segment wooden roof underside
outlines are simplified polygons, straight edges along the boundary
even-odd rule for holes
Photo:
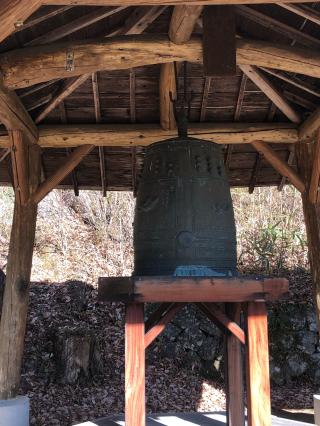
[[[59,125],[120,124],[136,126],[146,124],[159,125],[159,91],[160,63],[130,69],[90,73],[83,77],[61,78],[22,88],[17,88],[16,93],[34,121],[41,127]],[[291,123],[296,115],[302,122],[320,105],[320,79],[310,76],[264,68],[257,69],[281,95],[290,108],[289,116],[280,111],[265,93],[238,67],[236,77],[204,78],[201,63],[189,63],[187,73],[188,91],[190,95],[190,120],[191,126],[195,123]],[[67,41],[85,40],[127,33],[134,18],[140,14],[151,20],[149,25],[144,21],[144,34],[167,35],[173,6],[131,6],[119,8],[87,6],[62,6],[42,6],[20,27],[0,44],[0,69],[2,54],[22,48]],[[238,36],[250,39],[272,42],[284,45],[320,49],[320,2],[286,6],[274,4],[236,5],[236,26]],[[92,150],[74,171],[62,182],[61,187],[74,188],[77,193],[81,189],[133,190],[136,186],[143,166],[144,147],[105,146]],[[223,145],[231,185],[253,188],[257,186],[281,185],[285,182],[276,170],[248,143]],[[42,163],[44,176],[50,176],[69,154],[73,147],[51,147],[43,148]],[[0,150],[0,185],[10,185],[12,181],[11,160],[4,145]],[[276,143],[272,146],[286,162],[293,164],[292,144]],[[201,16],[194,29],[194,35],[202,35]],[[177,88],[181,87],[183,79],[180,75]],[[301,10],[311,18],[300,16]]]

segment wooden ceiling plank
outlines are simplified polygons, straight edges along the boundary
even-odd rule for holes
[[[173,103],[177,96],[177,87],[176,76],[179,72],[179,64],[168,63],[166,64],[162,64],[160,71],[159,89],[160,111],[160,123],[163,129],[172,130],[176,128],[176,122]],[[201,6],[189,6],[182,5],[174,7],[169,28],[169,40],[175,44],[179,45],[187,42],[191,36],[195,25],[202,11],[203,7]]]
[[[44,148],[69,148],[87,144],[89,139],[94,146],[116,146],[123,147],[146,146],[164,139],[176,136],[176,130],[163,130],[159,125],[149,124],[99,124],[87,125],[53,125],[39,126],[39,145]],[[260,140],[271,143],[294,144],[298,142],[298,135],[297,126],[290,123],[191,123],[189,127],[189,133],[191,137],[196,137],[208,140],[220,144],[246,144],[256,140]],[[9,148],[8,136],[4,135],[0,137],[0,148]]]
[[[36,204],[40,202],[48,193],[61,183],[63,179],[71,173],[71,172],[95,146],[86,144],[79,147],[74,150],[70,155],[64,164],[57,169],[52,176],[48,177],[44,182],[42,182],[35,192],[31,195],[31,202]]]
[[[241,64],[240,68],[248,77],[278,108],[280,110],[294,123],[301,123],[301,118],[299,115],[287,101],[283,95],[270,83],[258,69],[248,65],[242,66]]]
[[[302,123],[299,129],[299,138],[301,142],[306,142],[314,140],[318,131],[320,127],[320,107],[319,107]]]
[[[188,61],[198,63],[202,61],[201,37],[192,37],[190,41],[180,46],[169,41],[168,37],[161,35],[136,35],[132,36],[111,38],[73,43],[72,42],[26,48],[3,53],[0,56],[0,68],[3,74],[3,82],[8,88],[14,89],[31,86],[38,83],[59,78],[66,78],[103,70],[129,69],[135,67],[160,63]],[[237,65],[253,65],[299,73],[320,78],[320,51],[274,44],[275,43],[237,39]],[[66,57],[69,52],[70,62],[66,67]]]
[[[78,31],[91,25],[101,20],[111,16],[125,9],[125,6],[120,6],[104,10],[96,10],[73,20],[40,36],[34,39],[29,42],[25,43],[25,46],[34,46],[52,43]]]
[[[0,14],[1,18],[0,35],[0,42],[11,35],[16,29],[22,26],[24,21],[36,11],[41,5],[40,0],[2,0],[0,4]]]
[[[260,69],[267,73],[280,79],[298,88],[315,96],[320,97],[320,91],[318,91],[316,87],[312,86],[311,86],[307,83],[298,79],[297,77],[293,76],[289,76],[285,75],[280,72],[270,69],[262,67]]]
[[[208,101],[209,94],[211,86],[212,78],[210,77],[205,77],[203,92],[201,105],[200,118],[200,122],[204,122],[206,117],[206,109]]]
[[[54,17],[67,11],[73,7],[71,6],[61,6],[47,12],[46,10],[42,13],[37,16],[37,17],[29,19],[25,22],[23,22],[23,25],[17,27],[14,32],[15,33],[19,32],[36,25]]]
[[[314,148],[313,155],[313,160],[312,171],[309,189],[309,199],[312,204],[316,204],[318,200],[319,189],[320,169],[320,129],[319,129]]]
[[[287,3],[277,3],[277,5],[281,7],[294,13],[295,14],[300,16],[318,25],[320,25],[320,17],[311,10],[305,9],[293,4]]]
[[[264,156],[266,159],[281,175],[286,177],[301,193],[305,192],[305,185],[299,175],[295,172],[293,168],[289,166],[286,162],[282,160],[279,156],[267,143],[259,141],[252,142],[252,144],[260,154]]]
[[[237,13],[244,17],[253,21],[265,27],[294,40],[308,47],[315,48],[320,48],[320,40],[310,35],[296,29],[262,13],[247,6],[239,5],[236,9]]]

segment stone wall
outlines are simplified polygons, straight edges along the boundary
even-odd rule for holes
[[[310,304],[282,303],[269,306],[270,373],[272,381],[277,385],[289,384],[297,380],[304,379],[320,385],[320,350],[317,331],[316,318],[314,307]],[[155,350],[160,352],[162,356],[171,358],[180,361],[183,366],[187,368],[198,369],[204,377],[217,379],[223,377],[223,356],[224,349],[223,336],[219,329],[213,324],[197,309],[192,305],[187,305],[167,328]]]

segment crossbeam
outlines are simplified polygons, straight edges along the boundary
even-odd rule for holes
[[[170,41],[169,36],[159,35],[143,35],[138,35],[108,38],[78,42],[67,42],[14,50],[0,54],[0,67],[3,74],[4,85],[12,89],[22,88],[53,79],[70,77],[105,70],[128,69],[139,66],[186,61],[197,63],[202,63],[202,41],[200,36],[194,36],[186,44],[176,44]],[[318,49],[301,48],[254,40],[237,39],[236,61],[238,65],[253,65],[303,74],[314,77],[320,78],[320,54]]]
[[[280,278],[253,279],[249,277],[229,278],[203,277],[182,277],[140,276],[138,277],[112,277],[99,279],[99,291],[98,296],[99,300],[105,302],[118,301],[143,302],[180,302],[184,303],[193,302],[235,302],[275,300],[286,295],[288,291],[288,280]]]
[[[91,145],[100,146],[120,146],[124,147],[145,146],[155,143],[167,138],[175,137],[177,134],[176,130],[163,130],[159,125],[149,124],[94,124],[92,125],[55,125],[39,126],[39,145],[44,148],[70,148],[88,144],[89,140]],[[298,142],[297,125],[289,123],[194,123],[189,126],[189,136],[206,140],[221,144],[246,144],[257,140],[267,142],[281,144],[294,144]],[[7,135],[2,135],[0,138],[0,148],[9,148],[9,139]]]

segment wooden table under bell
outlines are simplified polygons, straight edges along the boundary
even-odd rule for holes
[[[285,296],[288,291],[288,280],[280,278],[261,278],[247,277],[227,278],[205,277],[178,277],[142,276],[134,277],[99,278],[99,300],[105,302],[121,301],[126,303],[125,338],[125,426],[146,426],[145,395],[145,352],[149,345],[164,331],[166,326],[187,303],[194,303],[221,329],[226,333],[227,377],[227,409],[229,426],[244,426],[245,420],[242,350],[243,345],[245,349],[246,359],[247,417],[248,426],[271,426],[271,420],[267,310],[265,302],[277,300]],[[161,303],[145,322],[144,311],[144,303]],[[244,326],[241,327],[241,313],[244,317]],[[225,308],[221,310],[221,302]]]

